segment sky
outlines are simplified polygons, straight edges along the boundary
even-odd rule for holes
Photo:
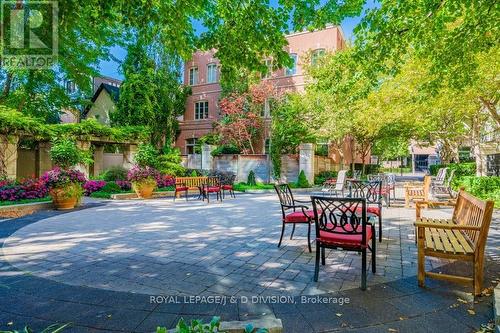
[[[120,64],[112,60],[108,61],[103,61],[100,63],[99,68],[101,75],[123,80],[123,76],[120,72],[119,68]],[[346,40],[354,40],[353,31],[356,26],[361,20],[363,13],[359,17],[347,18],[341,23],[341,27],[344,33]],[[111,54],[117,59],[123,61],[126,55],[126,50],[120,47],[113,47],[111,50]],[[368,0],[364,10],[370,9],[375,7],[375,0]],[[203,30],[203,27],[198,27],[195,25],[196,30]]]

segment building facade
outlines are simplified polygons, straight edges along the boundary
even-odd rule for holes
[[[187,98],[185,113],[180,119],[180,134],[176,141],[176,146],[181,149],[181,154],[193,154],[198,139],[213,131],[213,123],[219,119],[220,115],[218,104],[221,94],[221,87],[219,83],[219,73],[220,63],[214,56],[214,51],[207,52],[196,52],[190,61],[186,62],[184,68],[184,83],[192,87],[192,95]],[[294,66],[290,68],[279,69],[264,76],[262,80],[269,80],[278,90],[297,91],[303,91],[307,83],[306,77],[303,69],[305,61],[312,61],[326,52],[336,51],[345,47],[345,39],[341,28],[336,26],[330,26],[325,29],[311,32],[300,32],[285,36],[288,41],[287,51],[294,61]],[[260,151],[264,152],[265,142],[263,142]],[[269,61],[268,66],[273,66]]]

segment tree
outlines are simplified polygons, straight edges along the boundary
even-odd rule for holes
[[[252,71],[263,70],[262,58],[269,57],[273,58],[277,66],[289,65],[291,60],[284,49],[286,42],[283,33],[291,29],[318,28],[328,23],[340,23],[344,17],[359,15],[364,1],[358,0],[328,0],[322,3],[307,4],[301,0],[281,0],[274,6],[269,5],[269,0],[246,1],[234,0],[204,1],[195,0],[175,1],[138,1],[120,0],[112,1],[89,0],[85,1],[58,1],[59,57],[53,69],[28,71],[17,68],[3,68],[0,72],[0,103],[13,106],[21,111],[31,110],[35,113],[43,109],[42,114],[50,113],[52,118],[58,118],[56,113],[65,107],[82,107],[92,90],[88,77],[97,76],[99,61],[113,59],[109,48],[115,45],[126,46],[139,37],[147,45],[153,45],[152,53],[169,55],[176,54],[183,59],[189,59],[195,49],[209,50],[216,49],[216,56],[223,66],[222,82],[236,81],[239,67]],[[75,100],[60,86],[64,78],[76,83],[83,92]],[[11,5],[18,8],[29,8],[31,0],[23,0]],[[205,28],[201,34],[197,32],[196,24],[202,23]],[[8,35],[10,28],[8,20],[3,32]],[[40,81],[39,76],[45,77]]]
[[[221,140],[221,144],[226,145],[232,145],[240,149],[243,154],[255,154],[257,141],[262,138],[263,124],[264,126],[262,115],[264,111],[266,103],[272,103],[272,100],[276,93],[273,86],[266,82],[250,87],[249,92],[239,93],[234,93],[221,99],[219,103],[222,119],[215,124],[215,129]]]
[[[177,117],[183,114],[187,96],[190,92],[190,88],[180,84],[179,80],[181,64],[181,59],[176,54],[168,55],[151,55],[147,46],[139,39],[137,42],[129,46],[127,57],[122,67],[125,79],[120,88],[120,95],[117,111],[111,114],[112,124],[123,125],[141,124],[149,126],[152,131],[151,142],[159,149],[175,139],[177,128]]]
[[[500,12],[498,2],[486,0],[428,1],[421,0],[411,1],[396,1],[386,0],[381,2],[380,7],[369,11],[356,30],[356,44],[360,59],[367,63],[366,67],[376,71],[382,71],[391,75],[398,71],[408,59],[407,55],[410,51],[415,57],[426,62],[429,66],[429,72],[433,74],[433,79],[425,88],[436,93],[442,87],[466,91],[474,86],[495,82],[496,88],[483,90],[478,96],[483,106],[495,121],[497,128],[500,124],[500,117],[498,113],[498,78],[484,82],[482,77],[481,58],[492,52],[497,54],[500,37],[498,21]],[[489,64],[494,67],[489,69],[491,76],[498,76],[498,56],[489,59]]]

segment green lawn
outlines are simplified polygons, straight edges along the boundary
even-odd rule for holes
[[[10,205],[23,204],[41,202],[48,202],[52,201],[51,197],[43,197],[45,198],[27,199],[15,201],[0,201],[0,206],[6,206]]]

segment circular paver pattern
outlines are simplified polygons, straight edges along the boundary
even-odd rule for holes
[[[292,296],[321,294],[360,287],[361,258],[357,253],[335,250],[327,251],[326,265],[320,268],[320,282],[313,282],[314,253],[308,253],[305,236],[307,232],[306,226],[298,226],[293,240],[289,240],[291,228],[286,231],[282,248],[276,247],[281,229],[281,211],[275,195],[263,194],[259,195],[240,195],[235,199],[226,199],[223,203],[213,202],[209,204],[195,200],[174,202],[170,199],[110,202],[105,205],[51,217],[20,229],[6,240],[3,249],[4,258],[18,268],[38,276],[67,284],[154,295],[288,295]],[[383,243],[377,243],[377,274],[368,273],[368,284],[372,285],[416,275],[416,251],[413,235],[414,210],[399,208],[384,209]],[[447,262],[444,261],[431,262],[429,269]]]

